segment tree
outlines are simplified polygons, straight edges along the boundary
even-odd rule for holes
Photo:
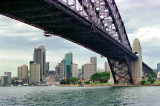
[[[153,82],[156,81],[157,73],[155,72],[151,72],[151,73],[147,75],[148,79],[148,81],[152,82],[151,83],[151,84],[155,83]]]
[[[66,80],[61,80],[60,83],[61,85],[65,85],[66,84]]]
[[[98,81],[99,81],[100,77],[100,73],[97,73],[93,74],[90,78],[93,82]]]
[[[147,82],[144,80],[142,80],[141,83],[143,85]]]
[[[83,84],[81,83],[83,82],[78,82],[79,85]]]
[[[70,84],[71,83],[71,79],[67,79],[66,82],[66,84]]]
[[[71,77],[71,81],[73,84],[77,84],[76,83],[78,80],[78,78],[74,77],[72,79]]]
[[[104,83],[108,82],[108,81],[110,78],[110,72],[100,72],[102,73],[97,73],[93,74],[90,78],[93,82],[99,82]]]
[[[86,85],[90,84],[90,80],[88,80],[86,81],[85,82]]]

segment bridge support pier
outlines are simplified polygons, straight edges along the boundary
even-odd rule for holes
[[[138,59],[134,62],[133,63],[132,67],[133,65],[133,74],[132,72],[133,76],[133,79],[135,84],[137,84],[141,81],[142,81],[143,72],[142,69],[142,55],[140,42],[138,38],[136,38],[133,43],[133,47],[132,51],[138,56]]]
[[[113,77],[114,84],[118,84],[122,85],[129,84],[133,84],[132,74],[131,71],[132,73],[131,69],[132,71],[131,65],[132,67],[132,63],[127,56],[126,56],[122,57],[122,58],[118,60],[113,60],[115,59],[108,58],[109,66],[110,64],[111,73],[111,77]],[[111,78],[111,81],[110,79],[111,83],[113,83]]]

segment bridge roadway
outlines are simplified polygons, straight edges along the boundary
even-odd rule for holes
[[[107,57],[110,65],[112,74],[113,74],[113,78],[115,83],[133,83],[133,80],[131,76],[132,71],[132,62],[136,61],[138,58],[132,51],[125,29],[124,25],[114,0],[4,0],[0,0],[0,14],[14,19],[30,25],[38,28],[44,31],[45,35],[48,36],[56,35],[89,49],[105,57]],[[103,15],[104,19],[101,18],[101,15]],[[73,1],[73,4],[70,4],[71,1]],[[63,1],[67,1],[64,4]],[[80,7],[82,9],[76,9]],[[117,71],[118,68],[121,71]],[[101,7],[103,9],[100,11]]]
[[[90,21],[83,17],[78,13],[67,6],[60,2],[58,2],[51,4],[43,0],[0,0],[0,14],[7,16],[30,25],[34,26],[47,32],[48,33],[56,35],[69,40],[75,43],[85,47],[106,57],[115,58],[113,59],[118,59],[123,56],[126,55],[135,60],[137,59],[137,56],[131,51],[126,48],[120,43],[113,38],[105,31]],[[52,0],[55,1],[57,0]]]

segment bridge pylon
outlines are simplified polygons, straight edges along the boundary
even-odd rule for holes
[[[109,66],[110,64],[111,73],[111,77],[112,77],[110,81],[111,81],[112,85],[114,81],[114,84],[118,84],[122,85],[127,84],[133,84],[132,71],[132,61],[126,56],[125,56],[123,57],[118,60],[113,59],[109,58],[108,57]]]
[[[133,47],[132,51],[138,56],[138,59],[133,62],[133,70],[132,74],[134,83],[137,84],[141,81],[142,81],[143,72],[142,67],[142,55],[140,41],[139,42],[138,38],[136,38],[133,43]]]

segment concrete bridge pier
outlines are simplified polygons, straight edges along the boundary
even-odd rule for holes
[[[132,68],[133,72],[132,70],[132,76],[134,84],[138,84],[141,80],[142,81],[143,72],[142,67],[142,55],[140,41],[139,42],[138,38],[136,38],[133,43],[133,48],[132,49],[133,53],[135,53],[138,57],[138,59],[132,63]]]
[[[110,84],[114,85],[115,84],[123,85],[128,84],[137,84],[142,81],[143,72],[142,65],[142,57],[141,46],[139,40],[136,38],[133,43],[133,47],[132,51],[137,55],[138,59],[134,61],[130,60],[127,56],[122,57],[120,60],[115,60],[108,58],[108,60],[110,68]]]

